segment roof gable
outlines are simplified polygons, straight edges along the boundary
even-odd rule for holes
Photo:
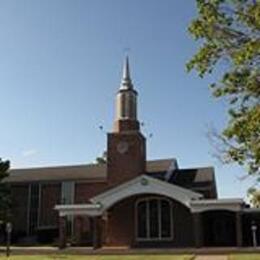
[[[189,207],[191,201],[199,199],[203,197],[201,194],[183,188],[154,178],[152,178],[146,175],[141,175],[129,181],[111,189],[100,194],[89,200],[95,204],[101,204],[104,210],[109,208],[118,202],[126,198],[140,194],[153,194],[165,196],[173,199],[183,204],[188,207]]]

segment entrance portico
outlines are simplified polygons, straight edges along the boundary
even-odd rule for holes
[[[203,195],[167,182],[150,177],[146,175],[142,175],[120,185],[105,191],[91,198],[88,204],[60,205],[56,205],[55,209],[59,212],[60,223],[59,227],[60,245],[61,248],[66,246],[66,216],[74,216],[77,242],[81,240],[82,219],[86,218],[90,220],[92,224],[91,228],[92,244],[94,248],[98,248],[104,245],[109,246],[169,246],[173,247],[188,246],[201,247],[205,245],[210,246],[216,246],[221,244],[223,246],[242,246],[241,212],[243,204],[243,200],[237,199],[204,199]],[[217,222],[214,216],[219,216]],[[224,234],[229,229],[228,236]]]
[[[90,199],[90,204],[66,205],[56,205],[55,209],[59,211],[60,225],[60,247],[66,247],[66,224],[64,224],[67,216],[74,216],[79,230],[79,217],[87,217],[93,219],[93,247],[96,248],[106,244],[112,245],[118,243],[114,238],[118,231],[114,226],[120,225],[120,222],[127,220],[123,225],[126,230],[122,230],[120,236],[125,232],[127,234],[127,228],[132,222],[133,237],[131,241],[126,239],[130,247],[138,242],[161,241],[171,241],[173,232],[172,230],[167,231],[165,225],[172,229],[172,223],[173,221],[171,213],[174,208],[171,201],[181,205],[189,211],[190,207],[191,201],[200,199],[204,196],[200,194],[160,180],[142,175],[127,182],[106,191]],[[144,223],[148,228],[145,232],[138,230],[138,221]],[[155,231],[149,230],[148,226],[152,226]],[[152,217],[152,214],[156,214],[156,217]],[[166,214],[171,214],[167,218]],[[108,228],[108,222],[110,223]]]

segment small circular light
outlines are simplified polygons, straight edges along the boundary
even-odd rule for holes
[[[147,179],[143,178],[141,180],[141,184],[144,186],[148,185],[149,183]]]

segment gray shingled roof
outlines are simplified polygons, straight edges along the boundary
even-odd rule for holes
[[[106,164],[89,164],[87,165],[64,166],[48,167],[37,168],[19,169],[14,169],[10,170],[10,175],[5,180],[6,182],[13,183],[29,182],[38,181],[50,181],[73,180],[104,180],[106,177]],[[163,160],[155,160],[147,162],[147,170],[149,173],[158,172],[165,172],[169,167],[173,159],[165,159]]]
[[[200,167],[202,168],[186,169],[181,169],[177,171],[175,176],[172,176],[172,180],[170,181],[177,183],[184,183],[188,185],[191,183],[199,183],[210,182],[214,180],[214,168],[212,167]]]
[[[168,180],[168,182],[178,185],[180,185],[188,188],[203,185],[203,186],[213,183],[211,182],[215,182],[215,178],[214,169],[213,167],[201,167],[197,168],[181,169],[174,170],[171,176]],[[159,172],[153,172],[147,173],[150,175],[156,178],[161,179],[165,179],[166,172],[165,171]]]

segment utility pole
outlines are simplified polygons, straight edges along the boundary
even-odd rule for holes
[[[7,236],[6,241],[6,256],[9,257],[10,255],[10,250],[11,238],[12,226],[11,222],[7,222],[6,227],[6,232]]]
[[[257,235],[256,237],[257,226],[253,220],[252,222],[251,228],[252,232],[253,246],[253,247],[257,247]]]

